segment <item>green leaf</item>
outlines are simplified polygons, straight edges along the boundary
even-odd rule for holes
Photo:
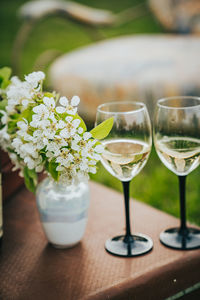
[[[0,110],[4,110],[5,111],[6,110],[7,102],[9,102],[5,99],[1,101],[0,102]]]
[[[42,157],[44,164],[45,169],[49,174],[49,163],[46,159],[46,154],[45,156],[41,154],[42,156]]]
[[[53,98],[54,98],[54,94],[49,92],[45,92],[44,95],[44,97]]]
[[[92,134],[93,138],[98,139],[103,139],[109,134],[111,130],[113,125],[114,119],[113,117],[112,117],[108,119],[103,122],[96,127],[91,130],[90,133]]]
[[[17,128],[16,121],[11,121],[9,122],[8,123],[8,128],[7,132],[10,134],[14,134],[17,130]]]
[[[17,113],[10,115],[10,119],[17,121],[16,122],[21,118],[21,114]]]
[[[56,171],[56,167],[58,166],[58,162],[57,164],[54,159],[50,161],[48,166],[48,170],[52,177],[55,181],[58,181],[59,177],[59,173],[60,172]]]
[[[36,169],[28,169],[28,173],[30,178],[32,178],[37,181],[37,174],[35,170]]]
[[[11,71],[12,72],[10,68],[6,67],[4,67],[0,69],[0,88],[3,89],[4,89],[9,85],[10,81],[9,79],[11,75]]]
[[[25,184],[27,188],[27,189],[34,193],[35,193],[36,189],[37,181],[37,177],[36,172],[34,176],[34,172],[35,172],[34,170],[30,170],[28,167],[24,167],[24,173],[23,171],[24,175]],[[35,176],[36,174],[36,178]]]
[[[24,119],[23,118],[27,120],[29,122],[33,121],[32,120],[33,110],[32,112],[32,107],[31,106],[29,107],[25,110],[23,112],[21,115],[20,119]]]
[[[8,147],[7,146],[7,151],[11,153],[15,153],[16,154],[14,150],[12,148]],[[18,159],[19,160],[20,160],[19,156]]]
[[[79,127],[80,125],[83,129],[84,131],[84,133],[87,129],[86,125],[83,119],[77,114],[73,117],[76,119],[79,119],[80,120],[80,124]]]

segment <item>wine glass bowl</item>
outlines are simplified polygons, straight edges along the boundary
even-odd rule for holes
[[[98,124],[110,117],[114,118],[113,128],[108,136],[102,142],[105,148],[101,161],[103,165],[108,171],[112,175],[122,181],[129,181],[139,173],[146,163],[150,153],[151,147],[150,121],[149,120],[148,113],[144,104],[136,102],[113,102],[100,105],[97,110],[97,114],[96,123]]]
[[[114,121],[112,129],[107,137],[101,141],[104,146],[104,150],[101,161],[106,170],[112,175],[121,181],[123,185],[125,204],[126,226],[126,231],[125,235],[121,235],[113,238],[106,241],[105,247],[107,251],[115,255],[129,257],[143,254],[151,250],[153,245],[152,240],[146,236],[141,234],[135,235],[131,235],[129,209],[129,185],[131,180],[142,170],[148,159],[151,149],[152,142],[151,133],[151,125],[149,116],[146,107],[143,103],[126,101],[120,102],[114,102],[102,104],[97,108],[96,125],[112,117]]]
[[[157,102],[154,124],[154,142],[157,153],[160,159],[165,166],[179,177],[180,201],[180,208],[181,222],[180,227],[169,229],[161,233],[160,238],[161,242],[165,245],[172,248],[184,250],[195,249],[200,247],[200,230],[193,228],[188,228],[186,224],[185,193],[185,186],[186,176],[199,166],[200,162],[200,97],[181,96],[173,97],[162,99]]]

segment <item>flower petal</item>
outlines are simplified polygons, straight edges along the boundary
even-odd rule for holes
[[[56,126],[57,126],[58,129],[63,129],[65,126],[65,122],[61,120],[59,120],[59,121]]]
[[[67,98],[63,96],[63,97],[60,98],[59,102],[62,106],[66,106],[70,103],[69,102]]]
[[[100,153],[102,153],[104,151],[104,147],[102,145],[98,145],[94,148],[95,152]]]
[[[61,129],[60,136],[64,138],[69,138],[70,136],[70,135],[67,129],[65,127],[62,131]]]
[[[73,108],[75,109],[69,109],[68,108],[67,113],[71,115],[75,115],[77,111],[77,108]]]
[[[72,122],[73,125],[76,129],[78,127],[81,121],[78,119],[74,119]]]
[[[80,102],[80,98],[77,96],[73,96],[71,100],[71,105],[74,106],[78,106],[78,105]]]
[[[73,119],[73,117],[68,116],[65,118],[66,122],[71,123],[71,122]]]
[[[36,106],[33,108],[33,112],[38,114],[42,112],[40,111],[44,111],[46,108],[44,104],[39,104],[41,105]]]
[[[26,99],[23,99],[22,102],[22,106],[27,107],[29,103],[30,102]]]
[[[78,133],[81,134],[83,133],[83,128],[81,127],[78,128]]]
[[[92,134],[89,132],[85,132],[83,135],[84,140],[87,140],[92,137]]]
[[[54,108],[55,106],[55,102],[53,98],[54,97],[48,98],[49,97],[45,97],[44,96],[43,101],[46,106]]]
[[[60,114],[64,113],[65,112],[65,108],[61,106],[57,106],[59,107],[56,107],[56,112]]]

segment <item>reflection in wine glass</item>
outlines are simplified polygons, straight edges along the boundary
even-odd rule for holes
[[[185,184],[186,176],[199,166],[200,162],[200,98],[196,97],[182,96],[177,97],[173,97],[159,100],[157,103],[154,126],[154,143],[159,157],[166,167],[178,176],[179,180],[180,198],[180,209],[181,223],[179,228],[170,228],[160,234],[160,239],[163,244],[171,248],[186,250],[184,249],[195,249],[200,247],[200,230],[193,228],[188,228],[186,224],[185,192]]]
[[[151,134],[151,125],[148,113],[146,107],[143,103],[135,102],[114,102],[101,105],[97,108],[96,125],[112,117],[114,118],[114,122],[113,127],[109,134],[102,142],[105,146],[101,161],[107,171],[122,182],[123,186],[125,205],[126,227],[126,231],[125,235],[120,235],[106,241],[105,247],[108,252],[115,255],[129,257],[143,254],[151,250],[153,246],[152,240],[148,237],[142,234],[134,235],[131,234],[129,210],[129,189],[130,181],[139,173],[146,163],[150,153],[152,143]]]

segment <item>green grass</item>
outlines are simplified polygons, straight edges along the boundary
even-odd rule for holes
[[[23,53],[21,61],[18,62],[21,67],[20,75],[30,72],[34,69],[34,65],[37,58],[40,54],[48,49],[55,49],[62,53],[68,52],[78,47],[92,43],[92,39],[88,37],[86,31],[82,30],[81,26],[57,17],[49,17],[39,22],[34,29],[26,43]],[[146,166],[137,177],[132,180],[131,185],[131,196],[147,203],[176,216],[179,216],[178,185],[177,177],[164,166],[159,160],[154,150],[153,150]],[[1,33],[0,66],[6,65],[11,66],[11,57],[12,49],[16,34],[22,22],[16,17],[16,13],[19,8],[26,0],[1,0],[0,19]],[[107,28],[101,29],[101,33],[107,38],[123,35],[135,34],[146,33],[144,34],[159,33],[164,31],[153,16],[150,14],[134,21],[130,21],[124,24],[114,28]],[[187,206],[188,218],[190,221],[200,225],[200,196],[199,173],[199,168],[187,177]],[[116,13],[133,6],[142,2],[141,0],[79,0],[75,1],[81,3],[94,7],[108,9]],[[91,178],[118,190],[122,190],[118,180],[114,178],[99,164],[99,172]]]
[[[153,148],[149,159],[146,165],[142,171],[131,181],[131,196],[164,211],[178,217],[179,215],[179,193],[178,180],[177,176],[170,171],[162,164],[158,158],[154,148]],[[188,220],[193,223],[200,224],[200,201],[199,168],[198,168],[189,175],[187,179],[186,189],[187,209],[187,214]],[[114,188],[117,190],[122,191],[122,186],[117,179],[112,177],[104,168],[100,163],[99,166],[98,174],[92,175],[92,179]]]

